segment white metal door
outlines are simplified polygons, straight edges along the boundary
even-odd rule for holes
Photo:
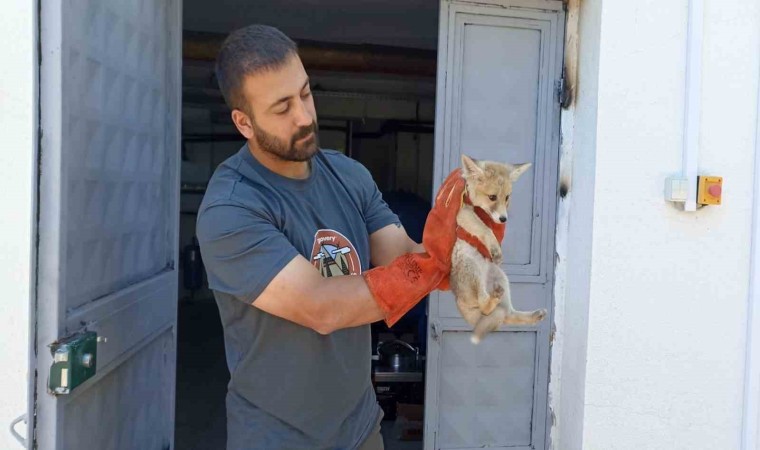
[[[504,269],[510,278],[513,301],[517,309],[552,308],[552,286],[559,141],[559,104],[556,86],[561,77],[564,17],[562,2],[547,0],[480,0],[476,3],[445,0],[441,2],[438,72],[434,184],[437,188],[450,171],[459,166],[462,152],[476,158],[516,163],[532,162],[533,166],[514,186],[504,246]],[[459,314],[451,292],[435,292],[430,301],[425,423],[425,449],[476,448],[547,449],[547,402],[551,315],[536,326],[503,326],[474,347],[469,341],[470,328]]]
[[[181,42],[181,0],[70,0],[40,2],[40,133],[38,251],[34,377],[35,402],[33,414],[34,444],[40,449],[164,449],[173,448],[176,334],[178,229]],[[54,395],[48,391],[52,357],[49,344],[83,330],[108,340],[97,344],[94,375],[66,394]],[[71,385],[68,369],[51,381]]]

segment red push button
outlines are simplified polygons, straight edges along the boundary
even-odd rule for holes
[[[722,194],[722,177],[708,176],[698,176],[698,183],[697,202],[702,205],[717,205],[721,204]]]

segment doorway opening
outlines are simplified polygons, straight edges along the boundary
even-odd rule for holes
[[[181,152],[180,247],[175,445],[178,450],[223,448],[226,441],[225,396],[229,379],[220,319],[214,298],[208,288],[195,237],[197,210],[214,169],[245,143],[231,122],[229,109],[225,106],[213,72],[215,53],[227,33],[254,22],[278,27],[299,44],[314,95],[320,130],[320,147],[339,151],[367,166],[390,208],[397,214],[412,239],[421,243],[423,226],[432,201],[437,47],[438,35],[438,2],[399,0],[363,4],[346,0],[311,1],[293,0],[277,2],[230,0],[222,7],[198,0],[185,0],[183,9],[182,144]],[[372,346],[366,350],[373,366],[373,384],[379,404],[386,414],[382,426],[386,449],[422,449],[427,317],[427,297],[390,330],[382,323],[372,324]],[[386,350],[419,354],[415,362],[394,366],[380,355]]]

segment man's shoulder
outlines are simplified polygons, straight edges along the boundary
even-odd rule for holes
[[[235,187],[241,177],[239,167],[241,162],[239,156],[236,154],[231,156],[223,162],[216,168],[207,185],[200,208],[202,210],[212,205],[232,199]]]
[[[357,163],[357,162],[343,153],[337,150],[331,149],[327,149],[321,148],[320,152],[324,159],[331,164],[340,165],[349,165]]]
[[[242,174],[240,168],[243,162],[238,153],[230,157],[217,167],[207,185],[198,213],[199,218],[204,215],[208,214],[210,210],[217,210],[221,207],[240,208],[254,211],[262,209],[267,197],[266,193],[262,192],[262,186]]]
[[[365,182],[372,179],[369,171],[363,164],[339,151],[330,149],[321,149],[322,160],[335,171],[344,177],[355,178]]]

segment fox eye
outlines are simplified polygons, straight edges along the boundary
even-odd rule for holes
[[[507,195],[506,197],[506,201],[509,201],[510,197],[510,195]]]
[[[492,201],[496,201],[497,200],[497,196],[495,195],[489,195],[489,199]]]

